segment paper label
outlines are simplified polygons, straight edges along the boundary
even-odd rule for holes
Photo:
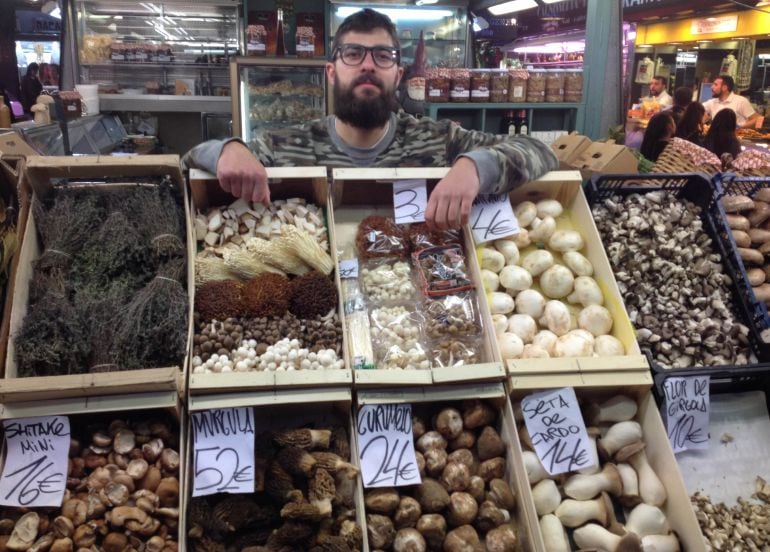
[[[476,89],[471,91],[471,96],[475,98],[489,98],[490,94],[488,90],[486,89]]]
[[[357,430],[359,445],[359,457],[364,487],[368,488],[379,487],[393,487],[420,484],[421,479],[417,465],[413,441],[411,404],[369,404],[361,407],[358,413]]]
[[[432,89],[429,90],[429,96],[432,97],[436,97],[441,96],[441,89],[430,88]]]
[[[477,244],[518,234],[520,229],[507,194],[490,194],[488,195],[478,195],[472,204],[470,216],[471,227]]]
[[[0,505],[19,507],[61,507],[66,484],[68,463],[68,454],[70,447],[70,424],[67,416],[46,416],[29,418],[9,419],[4,421],[6,460],[0,480]]]
[[[563,388],[531,394],[522,400],[522,411],[527,429],[536,453],[541,462],[551,476],[590,467],[595,464],[586,429],[573,388]]]
[[[263,52],[266,51],[266,44],[262,43],[248,43],[247,46],[247,50],[250,51],[259,51]]]
[[[248,407],[217,409],[192,413],[192,422],[194,445],[194,457],[193,461],[194,477],[193,497],[223,492],[232,493],[253,493],[255,489],[254,456],[255,433],[253,409]]]
[[[425,180],[402,180],[393,182],[393,190],[394,216],[396,224],[417,223],[425,221],[425,212],[427,205],[427,189]]]
[[[306,44],[300,43],[296,45],[296,48],[297,52],[314,52],[315,48],[314,44]],[[262,49],[264,49],[264,44],[263,47]]]
[[[709,392],[710,376],[693,376],[691,377],[669,377],[664,382],[665,404],[665,416],[668,436],[674,453],[695,449],[707,449],[709,440],[709,426],[710,396]]]
[[[339,260],[339,274],[341,279],[357,279],[359,275],[359,266],[358,259],[352,259]]]
[[[513,89],[513,95],[516,97],[523,97],[524,95],[524,90],[523,86],[514,86]]]

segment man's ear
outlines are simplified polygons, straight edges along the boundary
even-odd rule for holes
[[[395,86],[395,88],[398,88],[404,73],[404,68],[400,66],[398,68],[396,81]]]
[[[330,62],[325,63],[325,68],[327,79],[328,81],[333,84],[336,74],[334,63]]]

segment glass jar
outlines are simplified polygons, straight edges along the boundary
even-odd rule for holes
[[[471,85],[470,72],[468,69],[453,69],[451,74],[450,97],[450,101],[455,102],[468,102],[470,99],[470,89]]]
[[[546,70],[542,69],[531,69],[529,72],[529,77],[527,85],[526,101],[532,103],[541,103],[545,101],[546,79]]]
[[[527,90],[529,75],[528,71],[521,69],[509,70],[508,101],[511,102],[523,102],[527,100]]]
[[[426,100],[429,102],[448,102],[450,98],[450,73],[448,69],[442,68],[428,68],[426,71]]]
[[[296,48],[296,53],[298,58],[310,58],[314,57],[315,49],[315,36],[313,27],[309,26],[298,26],[296,30],[295,40]]]
[[[583,70],[578,68],[574,69],[567,69],[565,72],[564,97],[564,102],[581,102],[583,93]]]
[[[494,71],[491,73],[490,96],[490,101],[494,103],[503,103],[508,101],[508,90],[509,76],[506,71]]]
[[[489,70],[481,69],[478,69],[471,71],[471,102],[489,102],[490,100],[491,74]]]
[[[564,85],[565,79],[563,70],[559,69],[550,69],[546,71],[545,97],[545,101],[550,103],[563,102],[564,100]]]

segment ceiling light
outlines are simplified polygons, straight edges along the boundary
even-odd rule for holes
[[[541,0],[546,4],[552,4],[563,1],[564,0]]]
[[[415,4],[418,6],[426,5],[435,4],[439,1],[437,0],[416,0]]]
[[[650,48],[653,46],[650,44],[637,44],[636,47],[643,48]]]
[[[372,9],[389,17],[392,21],[403,20],[411,20],[436,21],[454,15],[453,10],[443,9],[418,10],[403,8],[392,8],[372,7]],[[362,8],[356,6],[342,6],[337,9],[336,13],[338,17],[344,18],[357,12]]]
[[[492,15],[501,15],[537,7],[537,4],[535,0],[511,0],[504,3],[489,7],[488,10]]]

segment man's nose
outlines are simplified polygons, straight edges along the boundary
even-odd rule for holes
[[[375,71],[376,65],[374,62],[374,51],[365,51],[363,60],[361,64],[362,70],[371,71]]]

